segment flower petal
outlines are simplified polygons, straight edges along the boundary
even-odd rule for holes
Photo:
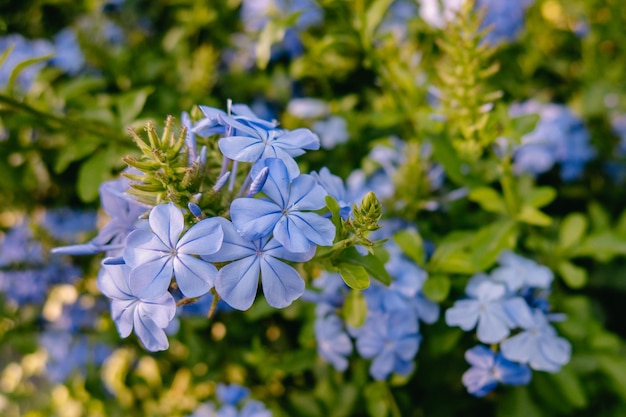
[[[262,191],[282,209],[288,208],[287,207],[290,189],[290,178],[289,173],[285,164],[282,160],[274,158],[270,158],[263,161],[263,165],[269,169],[268,176],[262,189]]]
[[[445,313],[445,321],[448,326],[458,326],[465,331],[471,330],[475,327],[478,320],[478,302],[474,300],[459,300],[454,303],[453,307],[449,308]]]
[[[266,200],[251,198],[240,198],[235,200],[231,203],[230,212],[232,221],[238,233],[247,239],[259,239],[271,234],[274,227],[283,215],[281,209],[274,203]]]
[[[261,139],[257,138],[241,136],[232,136],[230,137],[226,137],[219,140],[218,145],[222,153],[227,157],[234,160],[242,162],[256,162],[261,156],[265,148],[265,145]]]
[[[221,247],[218,252],[208,255],[202,255],[203,259],[210,262],[219,262],[232,261],[256,254],[257,248],[254,243],[250,239],[246,239],[240,236],[231,222],[224,218],[220,217],[215,218],[220,224],[223,231],[223,239]]]
[[[132,293],[139,298],[146,299],[154,299],[163,296],[168,290],[172,276],[173,270],[173,265],[172,258],[155,259],[150,262],[138,265],[131,270],[129,282]]]
[[[207,293],[214,286],[215,278],[217,271],[216,267],[210,263],[190,255],[180,254],[173,260],[174,272],[177,284],[184,296],[189,297],[198,297]]]
[[[182,237],[178,243],[177,248],[177,252],[189,255],[209,255],[218,251],[222,244],[224,233],[220,223],[215,217],[202,220],[190,228]]]
[[[134,326],[135,332],[146,349],[150,351],[156,351],[165,350],[170,346],[164,330],[160,327],[146,314],[140,309],[136,309],[134,316]]]
[[[293,180],[290,190],[289,199],[287,205],[290,209],[297,210],[317,210],[325,207],[326,205],[325,198],[327,193],[316,181],[311,175],[303,174]]]
[[[184,228],[184,219],[181,210],[172,203],[162,204],[154,207],[149,216],[149,220],[150,226],[154,234],[169,248],[175,248],[179,238]]]
[[[260,267],[259,266],[259,258],[256,256],[250,256],[231,263],[223,267],[218,273],[215,283],[216,290],[223,300],[232,307],[239,310],[247,310],[253,303],[257,293]]]
[[[269,305],[276,308],[283,308],[288,306],[296,299],[300,297],[304,292],[305,285],[303,280],[296,270],[292,267],[270,256],[265,256],[261,258],[261,280],[265,297]]]

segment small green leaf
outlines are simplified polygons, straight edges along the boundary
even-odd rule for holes
[[[527,194],[523,196],[523,201],[528,205],[535,208],[540,208],[545,206],[552,202],[556,198],[557,194],[555,189],[551,187],[547,186],[532,188]]]
[[[77,192],[82,201],[89,202],[94,201],[98,196],[99,185],[110,176],[107,153],[103,151],[99,151],[94,154],[82,164],[78,172],[77,187]]]
[[[501,221],[497,221],[478,230],[469,248],[472,254],[472,261],[475,268],[475,272],[486,270],[494,264],[502,251],[506,249],[512,249],[515,245],[518,231],[514,222],[506,219]]]
[[[367,305],[361,291],[352,289],[347,296],[344,303],[342,311],[344,320],[349,326],[358,327],[362,326],[366,320],[367,312]]]
[[[560,226],[559,233],[559,246],[564,249],[569,248],[579,243],[583,237],[587,228],[588,224],[586,217],[579,213],[571,213],[564,219]]]
[[[531,206],[524,206],[520,212],[517,216],[518,220],[532,225],[541,226],[549,226],[552,222],[552,218],[539,210]]]
[[[386,270],[383,261],[377,256],[370,254],[364,256],[359,253],[354,247],[350,247],[341,252],[340,256],[335,260],[340,264],[350,264],[364,268],[369,275],[386,285],[390,285],[392,278]]]
[[[576,408],[583,408],[587,406],[588,402],[586,394],[578,376],[571,368],[566,366],[556,373],[552,374],[546,374],[547,378],[551,380],[554,385],[560,392],[564,399]]]
[[[439,303],[445,300],[448,295],[450,290],[451,284],[449,276],[445,275],[433,275],[426,280],[423,284],[422,291],[425,296],[431,300]]]
[[[406,255],[419,265],[423,266],[425,258],[424,255],[424,251],[423,240],[419,234],[410,230],[402,230],[394,235],[393,240],[401,249]]]
[[[603,262],[610,260],[613,257],[617,255],[626,255],[626,237],[618,236],[608,231],[588,236],[572,251],[571,257],[590,256]]]
[[[569,287],[574,289],[583,287],[587,281],[587,274],[586,270],[571,263],[567,261],[562,261],[558,266],[558,271],[564,281]]]
[[[387,417],[390,410],[387,395],[387,388],[383,382],[375,382],[367,385],[364,390],[367,412],[370,417]]]
[[[341,276],[344,281],[349,287],[354,289],[361,290],[368,288],[370,284],[370,279],[369,275],[364,267],[362,266],[344,262],[337,265]]]
[[[141,89],[128,92],[118,97],[116,103],[119,119],[119,123],[121,128],[125,129],[131,125],[140,114],[144,107],[148,96],[154,91],[154,87],[146,87]]]
[[[595,232],[605,231],[605,230],[609,229],[611,224],[610,215],[604,207],[597,202],[593,201],[589,203],[588,208],[589,218],[591,222],[592,227]]]
[[[489,187],[478,187],[471,190],[468,196],[469,199],[477,203],[485,210],[490,212],[499,213],[506,213],[506,206],[504,201],[499,193],[495,190]]]
[[[365,21],[366,26],[365,28],[367,36],[371,39],[376,31],[376,30],[385,16],[387,10],[393,2],[395,0],[375,0],[370,6],[366,12]]]
[[[18,78],[22,71],[28,67],[36,64],[42,62],[49,60],[53,55],[46,55],[44,56],[27,59],[17,64],[13,69],[9,77],[9,79],[6,85],[6,90],[9,96],[13,95],[14,88]]]
[[[334,225],[336,229],[335,238],[335,242],[343,238],[343,226],[342,221],[340,215],[340,207],[338,203],[334,198],[329,195],[325,196],[326,205],[331,213],[331,220]]]

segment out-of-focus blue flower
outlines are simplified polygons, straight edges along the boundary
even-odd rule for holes
[[[343,306],[346,296],[350,289],[349,288],[338,273],[323,272],[321,275],[315,278],[312,285],[321,291],[318,292],[310,290],[305,291],[303,298],[307,301],[312,302],[317,304],[316,309],[316,317],[323,317],[329,314],[336,314],[339,309]]]
[[[524,287],[548,289],[552,283],[553,277],[552,271],[547,267],[509,251],[505,251],[498,257],[498,262],[500,266],[493,270],[491,274],[491,278],[496,281],[504,283],[508,291],[512,293],[517,291]]]
[[[8,300],[18,305],[31,304],[40,304],[44,302],[51,286],[62,283],[73,283],[82,276],[82,271],[78,268],[62,261],[54,261],[44,265],[37,265],[27,266],[27,269],[4,270],[0,270],[0,292],[4,293]]]
[[[319,135],[321,147],[328,150],[333,148],[338,145],[347,142],[349,138],[349,134],[346,121],[343,117],[337,116],[331,116],[326,119],[316,121],[312,125],[312,130]]]
[[[335,369],[342,371],[346,370],[348,366],[348,362],[347,357],[352,353],[353,347],[350,338],[346,332],[343,323],[339,317],[333,314],[315,318],[314,331],[317,344],[317,351],[321,357],[333,365]]]
[[[351,201],[349,201],[346,188],[341,178],[331,173],[327,167],[323,167],[319,172],[311,172],[311,175],[316,181],[326,192],[330,196],[336,200],[340,207],[340,214],[342,218],[347,219],[351,212]]]
[[[405,40],[407,36],[407,27],[408,21],[418,15],[418,7],[416,2],[408,0],[395,0],[388,9],[378,29],[378,33],[392,33],[396,40],[401,41]]]
[[[51,236],[56,239],[68,243],[75,243],[81,234],[88,233],[96,229],[96,211],[90,211],[77,210],[67,207],[50,209],[45,212],[42,225]]]
[[[364,358],[373,359],[370,369],[370,373],[375,380],[385,380],[390,374],[395,373],[402,375],[408,375],[413,371],[414,365],[413,359],[417,353],[421,339],[418,330],[418,322],[414,320],[407,320],[406,314],[402,312],[391,312],[383,314],[369,314],[364,325],[356,331],[356,345],[358,353]]]
[[[0,234],[0,268],[9,266],[13,264],[30,263],[30,264],[43,262],[43,252],[41,242],[35,240],[33,233],[27,221],[24,220],[8,230],[4,236]]]
[[[514,40],[524,27],[524,23],[526,8],[532,4],[534,0],[510,0],[506,1],[496,0],[477,0],[475,6],[476,10],[485,10],[484,20],[482,21],[481,28],[491,28],[485,37],[485,41],[495,44]]]
[[[512,362],[504,358],[501,354],[497,354],[485,346],[478,345],[466,351],[465,355],[466,361],[473,366],[463,374],[462,381],[469,393],[477,397],[482,397],[490,392],[500,383],[510,385],[524,385],[529,383],[532,376],[532,372],[527,365]]]
[[[312,98],[292,98],[287,105],[286,111],[292,115],[304,119],[314,119],[324,117],[328,115],[330,111],[330,106],[323,100]]]
[[[290,176],[285,165],[281,160],[272,158],[265,161],[265,165],[269,168],[269,174],[262,191],[270,199],[242,198],[234,200],[231,205],[230,212],[233,223],[240,234],[245,237],[252,240],[263,238],[273,233],[274,239],[282,245],[289,251],[297,253],[307,253],[317,245],[326,246],[331,246],[335,235],[335,228],[330,220],[310,211],[325,207],[325,193],[312,176],[303,174],[290,181]]]
[[[487,42],[494,44],[515,39],[523,27],[526,8],[532,4],[534,0],[509,0],[505,1],[497,0],[477,0],[475,4],[475,10],[481,10],[485,12],[485,15],[481,25],[481,29],[488,28],[492,28],[485,38]],[[430,25],[437,28],[443,28],[447,22],[451,21],[455,18],[456,14],[460,12],[463,2],[462,0],[420,0],[420,16]]]
[[[303,294],[305,285],[299,273],[292,267],[279,259],[297,262],[304,262],[310,260],[314,255],[315,247],[311,247],[311,251],[304,253],[294,253],[290,252],[274,239],[247,239],[240,236],[232,223],[223,218],[215,218],[221,225],[224,232],[224,236],[221,248],[218,252],[211,255],[201,256],[206,260],[212,262],[221,262],[234,261],[219,269],[215,284],[215,288],[219,295],[232,307],[239,310],[247,310],[253,303],[256,296],[260,275],[264,294],[269,305],[276,308],[283,308],[289,305]]]
[[[7,58],[0,67],[0,88],[4,88],[8,83],[11,73],[18,64],[26,60],[54,54],[54,47],[50,41],[42,39],[29,40],[18,34],[11,34],[0,38],[0,54],[4,53],[12,44],[14,46]],[[44,61],[28,66],[22,70],[17,78],[17,84],[23,90],[28,90],[41,69],[47,64]]]
[[[100,291],[112,300],[111,305],[111,314],[121,337],[128,337],[133,330],[147,350],[151,351],[166,350],[169,345],[166,334],[164,330],[175,316],[176,310],[176,304],[171,294],[167,292],[151,300],[141,299],[131,288],[130,268],[125,265],[109,265],[103,264],[97,282]]]
[[[51,61],[52,65],[59,68],[72,76],[77,74],[85,65],[85,59],[80,47],[75,31],[71,28],[65,28],[56,34],[53,39],[54,41],[55,54]]]
[[[250,390],[247,388],[237,384],[232,384],[228,385],[222,384],[218,384],[216,390],[217,397],[222,404],[236,405],[245,399],[250,395]]]
[[[155,206],[148,217],[151,230],[135,230],[127,238],[123,257],[126,264],[132,267],[130,275],[130,287],[137,296],[148,299],[161,297],[167,292],[172,276],[175,276],[178,287],[186,297],[197,297],[207,293],[213,286],[217,269],[211,264],[196,257],[198,255],[211,255],[221,248],[223,233],[220,225],[216,218],[208,218],[195,224],[181,236],[184,228],[184,218],[181,210],[172,203]]]
[[[563,338],[557,336],[555,329],[550,325],[544,313],[539,310],[534,310],[533,315],[533,320],[528,323],[524,323],[520,326],[525,330],[501,342],[501,351],[503,356],[510,360],[522,363],[527,363],[532,369],[550,372],[558,372],[562,366],[569,362],[571,354],[571,346],[569,342]]]
[[[510,108],[510,116],[517,116],[537,113],[541,116],[534,131],[522,137],[521,145],[514,152],[514,169],[516,173],[541,174],[548,171],[557,163],[561,165],[561,176],[564,181],[571,181],[580,177],[587,162],[597,154],[590,144],[590,136],[582,122],[565,105],[551,104],[544,104],[534,101],[528,101],[520,104],[513,104]]]
[[[510,334],[510,330],[516,327],[520,321],[527,321],[530,314],[528,306],[522,297],[505,298],[506,290],[505,285],[489,280],[484,280],[471,291],[468,291],[468,295],[473,298],[456,301],[454,305],[445,312],[446,323],[450,326],[458,326],[467,332],[477,326],[477,338],[484,343],[498,343]]]
[[[623,182],[626,178],[626,114],[618,114],[610,117],[610,121],[613,132],[618,136],[619,140],[613,152],[613,156],[619,160],[616,161],[609,161],[605,163],[605,171],[617,182]]]

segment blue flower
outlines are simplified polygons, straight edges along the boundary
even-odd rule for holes
[[[0,67],[0,88],[4,88],[8,83],[10,75],[18,64],[27,60],[54,54],[54,48],[52,43],[47,40],[41,39],[29,40],[18,34],[12,34],[0,38],[0,54],[4,53],[12,44],[14,47]],[[23,90],[28,90],[41,69],[46,65],[44,61],[28,66],[22,70],[17,78],[17,85]]]
[[[463,374],[462,381],[469,393],[477,397],[482,397],[490,392],[500,383],[510,385],[524,385],[529,383],[532,375],[531,371],[526,365],[513,362],[506,359],[501,355],[482,345],[478,345],[466,351],[465,355],[466,361],[473,366]]]
[[[319,150],[319,138],[308,129],[301,128],[291,131],[279,129],[269,129],[265,126],[250,123],[244,124],[229,116],[223,116],[222,119],[230,126],[235,128],[237,135],[230,135],[219,140],[218,145],[222,153],[227,157],[236,161],[252,163],[270,158],[280,158],[287,167],[291,179],[299,175],[299,168],[293,157],[302,155],[308,150]]]
[[[333,175],[327,167],[323,167],[318,173],[311,171],[311,175],[316,181],[326,192],[329,195],[336,200],[340,207],[340,214],[342,218],[347,219],[351,212],[351,202],[348,197],[346,188],[341,178],[335,175]]]
[[[233,261],[220,269],[216,277],[215,288],[219,295],[233,308],[246,311],[253,303],[256,296],[260,275],[265,297],[269,305],[276,308],[283,308],[289,305],[303,294],[305,285],[301,277],[295,269],[279,259],[297,262],[304,262],[309,260],[314,256],[315,246],[309,252],[297,254],[290,252],[274,239],[265,238],[259,239],[246,239],[239,235],[232,223],[222,218],[216,218],[224,232],[224,236],[221,249],[215,254],[202,256],[206,260],[212,262],[220,262]]]
[[[216,389],[216,393],[219,400],[222,404],[236,405],[247,398],[250,394],[250,390],[247,388],[237,384],[232,384],[228,385],[222,384],[218,384]]]
[[[500,266],[493,270],[491,274],[491,278],[496,281],[504,283],[508,291],[512,293],[524,287],[529,287],[546,289],[550,287],[553,279],[553,274],[550,269],[531,260],[516,254],[510,251],[505,251],[500,254],[498,261]]]
[[[55,55],[50,63],[71,75],[75,75],[85,66],[85,58],[81,50],[75,31],[70,28],[66,28],[58,32],[54,37],[54,41]]]
[[[43,220],[42,225],[53,238],[66,242],[75,242],[81,234],[90,232],[96,228],[96,211],[83,211],[69,208],[68,206],[59,208],[47,210]]]
[[[511,41],[516,38],[523,28],[526,9],[534,0],[510,0],[506,1],[496,0],[477,0],[475,6],[478,11],[484,9],[485,13],[484,19],[481,24],[481,29],[490,28],[489,32],[485,35],[485,40],[490,43],[495,44],[502,42]]]
[[[205,219],[195,224],[181,236],[184,228],[183,212],[172,203],[155,206],[148,217],[152,231],[142,230],[135,230],[127,238],[123,257],[126,264],[133,268],[130,274],[131,286],[134,294],[147,299],[160,297],[166,293],[173,275],[181,292],[187,297],[197,297],[207,293],[213,286],[217,269],[213,265],[193,255],[209,255],[219,251],[222,241],[223,233],[220,225],[216,218]]]
[[[458,326],[467,332],[477,326],[477,338],[484,343],[498,343],[510,334],[510,330],[524,320],[528,321],[529,311],[528,305],[521,297],[505,298],[506,289],[504,285],[490,280],[484,280],[474,287],[468,286],[468,294],[473,298],[456,301],[454,305],[446,311],[445,317],[446,323],[450,326]]]
[[[536,113],[540,113],[540,119],[536,126],[534,131],[522,137],[521,145],[514,152],[514,170],[519,173],[541,174],[548,171],[558,162],[561,166],[561,176],[564,181],[571,181],[580,177],[587,162],[595,156],[595,151],[590,144],[590,135],[581,121],[565,105],[551,104],[543,104],[533,101],[528,101],[524,103],[511,105],[510,112],[512,116],[516,116]]]
[[[273,233],[275,240],[291,252],[298,253],[306,253],[314,249],[315,245],[328,246],[332,245],[335,234],[335,228],[331,221],[313,212],[303,210],[317,210],[325,207],[325,192],[310,175],[299,175],[291,182],[286,166],[281,160],[272,158],[266,161],[266,165],[269,169],[269,175],[262,190],[269,199],[243,198],[234,200],[231,205],[230,212],[233,223],[241,235],[252,240],[263,238]]]
[[[314,132],[319,136],[321,147],[327,150],[332,149],[338,145],[347,142],[350,136],[346,120],[343,117],[334,115],[322,120],[319,120],[313,123],[311,127]]]
[[[351,340],[344,328],[343,323],[339,317],[333,314],[317,317],[314,325],[314,331],[317,342],[317,350],[320,356],[333,365],[335,369],[342,371],[346,370],[348,365],[347,357],[352,353],[353,348]]]
[[[111,314],[121,337],[128,337],[133,330],[147,350],[151,351],[166,350],[169,345],[166,334],[164,330],[175,316],[176,310],[176,304],[171,294],[167,292],[151,300],[140,298],[131,288],[130,268],[125,265],[103,265],[97,280],[98,289],[106,296],[112,299],[111,306]]]
[[[524,330],[501,343],[501,351],[503,356],[510,360],[522,363],[527,363],[532,369],[550,372],[558,372],[562,366],[566,364],[569,360],[571,355],[571,346],[568,341],[558,336],[555,330],[549,323],[544,313],[539,310],[534,310],[532,320],[521,325]]]
[[[358,353],[365,358],[374,358],[370,367],[370,373],[375,380],[385,380],[390,374],[395,373],[402,375],[408,375],[413,371],[414,365],[413,359],[417,353],[421,339],[418,330],[418,322],[414,320],[407,320],[406,314],[402,312],[392,312],[383,314],[369,314],[365,324],[356,331],[356,345]]]

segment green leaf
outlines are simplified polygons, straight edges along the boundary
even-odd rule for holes
[[[392,278],[386,270],[383,261],[377,256],[370,254],[364,256],[359,253],[354,247],[350,247],[341,252],[341,253],[335,261],[340,264],[350,264],[364,268],[369,275],[386,285],[390,285]],[[368,286],[369,284],[369,278],[368,280]]]
[[[455,183],[459,185],[464,185],[467,183],[466,176],[461,172],[462,163],[456,151],[445,136],[438,136],[433,139],[431,143],[433,144],[433,158],[442,164],[445,169],[446,175]]]
[[[3,52],[0,56],[0,67],[2,67],[2,66],[8,57],[9,55],[13,50],[15,46],[14,44],[10,44]]]
[[[579,378],[577,374],[571,368],[566,366],[556,373],[546,375],[560,392],[564,400],[576,408],[583,408],[587,406],[588,400]]]
[[[618,394],[626,401],[626,359],[621,356],[603,355],[598,355],[599,366],[602,370],[613,382],[611,385],[614,391]]]
[[[375,382],[367,385],[364,390],[364,395],[367,409],[369,417],[387,417],[390,410],[387,397],[387,388],[383,382]]]
[[[597,202],[593,201],[589,203],[588,208],[589,218],[591,222],[593,230],[596,232],[604,231],[609,229],[611,225],[610,215],[604,207]]]
[[[38,63],[46,61],[53,57],[51,55],[46,55],[44,56],[27,59],[17,64],[13,69],[9,77],[9,79],[6,85],[6,90],[10,96],[13,95],[15,84],[21,72],[28,67]]]
[[[444,301],[447,297],[450,290],[451,284],[449,276],[445,275],[433,275],[426,280],[423,285],[422,290],[423,294],[431,300],[439,303]]]
[[[520,137],[526,134],[530,133],[535,130],[536,125],[540,118],[539,114],[530,114],[526,115],[523,115],[511,118],[510,120],[513,129]]]
[[[94,154],[82,164],[78,172],[77,187],[77,192],[80,199],[86,202],[94,201],[99,196],[99,187],[102,182],[110,178],[110,166],[108,163],[108,153],[103,151],[99,151]]]
[[[490,212],[499,213],[506,213],[506,206],[504,201],[501,196],[497,191],[492,188],[488,187],[478,187],[471,190],[468,196],[469,199],[477,203],[485,210]]]
[[[626,237],[617,236],[611,232],[607,231],[596,234],[587,236],[571,253],[571,257],[590,256],[603,262],[610,260],[613,256],[620,255],[626,255]]]
[[[370,284],[370,279],[369,275],[364,267],[362,266],[344,262],[337,265],[340,274],[345,283],[351,288],[361,290],[368,288]]]
[[[544,415],[541,410],[541,408],[536,405],[536,402],[530,395],[527,387],[522,386],[509,390],[496,402],[496,417],[543,417]]]
[[[541,226],[549,226],[552,222],[552,218],[544,213],[535,208],[531,206],[524,206],[517,216],[518,220],[532,225]]]
[[[579,243],[583,237],[588,225],[587,219],[583,214],[577,213],[571,213],[564,219],[560,226],[559,233],[559,246],[564,249],[567,249]]]
[[[375,0],[370,6],[366,12],[365,21],[366,28],[365,26],[366,33],[369,39],[372,39],[373,36],[381,22],[385,16],[387,10],[393,2],[395,0]]]
[[[425,261],[423,241],[419,234],[410,230],[401,230],[394,235],[393,238],[394,242],[400,247],[403,253],[419,265],[423,266]]]
[[[329,195],[325,196],[326,205],[331,213],[331,220],[334,225],[336,229],[335,238],[335,242],[343,238],[343,225],[342,220],[340,216],[340,207],[338,203],[334,198]]]
[[[58,174],[59,173],[64,172],[71,163],[93,153],[99,147],[99,142],[97,138],[86,137],[79,141],[73,141],[63,148],[63,152],[61,152],[55,162],[54,168],[54,172]]]
[[[149,95],[154,91],[154,87],[146,87],[141,89],[132,91],[119,96],[116,101],[116,105],[118,113],[120,126],[125,129],[131,125],[139,115],[143,109]]]
[[[475,235],[470,248],[472,255],[472,262],[475,267],[475,272],[486,270],[494,264],[501,252],[505,249],[511,249],[515,247],[518,231],[515,223],[509,220],[497,221],[480,229]]]
[[[342,316],[348,326],[358,327],[362,326],[365,322],[367,314],[367,305],[361,291],[353,289],[347,294],[342,310]]]
[[[535,208],[540,208],[545,206],[552,202],[556,198],[557,194],[555,189],[551,187],[546,186],[532,188],[527,194],[522,196],[524,202],[528,205]]]
[[[558,271],[561,276],[567,285],[571,288],[581,288],[586,284],[587,280],[587,274],[586,270],[571,263],[567,261],[562,261],[558,266]]]

